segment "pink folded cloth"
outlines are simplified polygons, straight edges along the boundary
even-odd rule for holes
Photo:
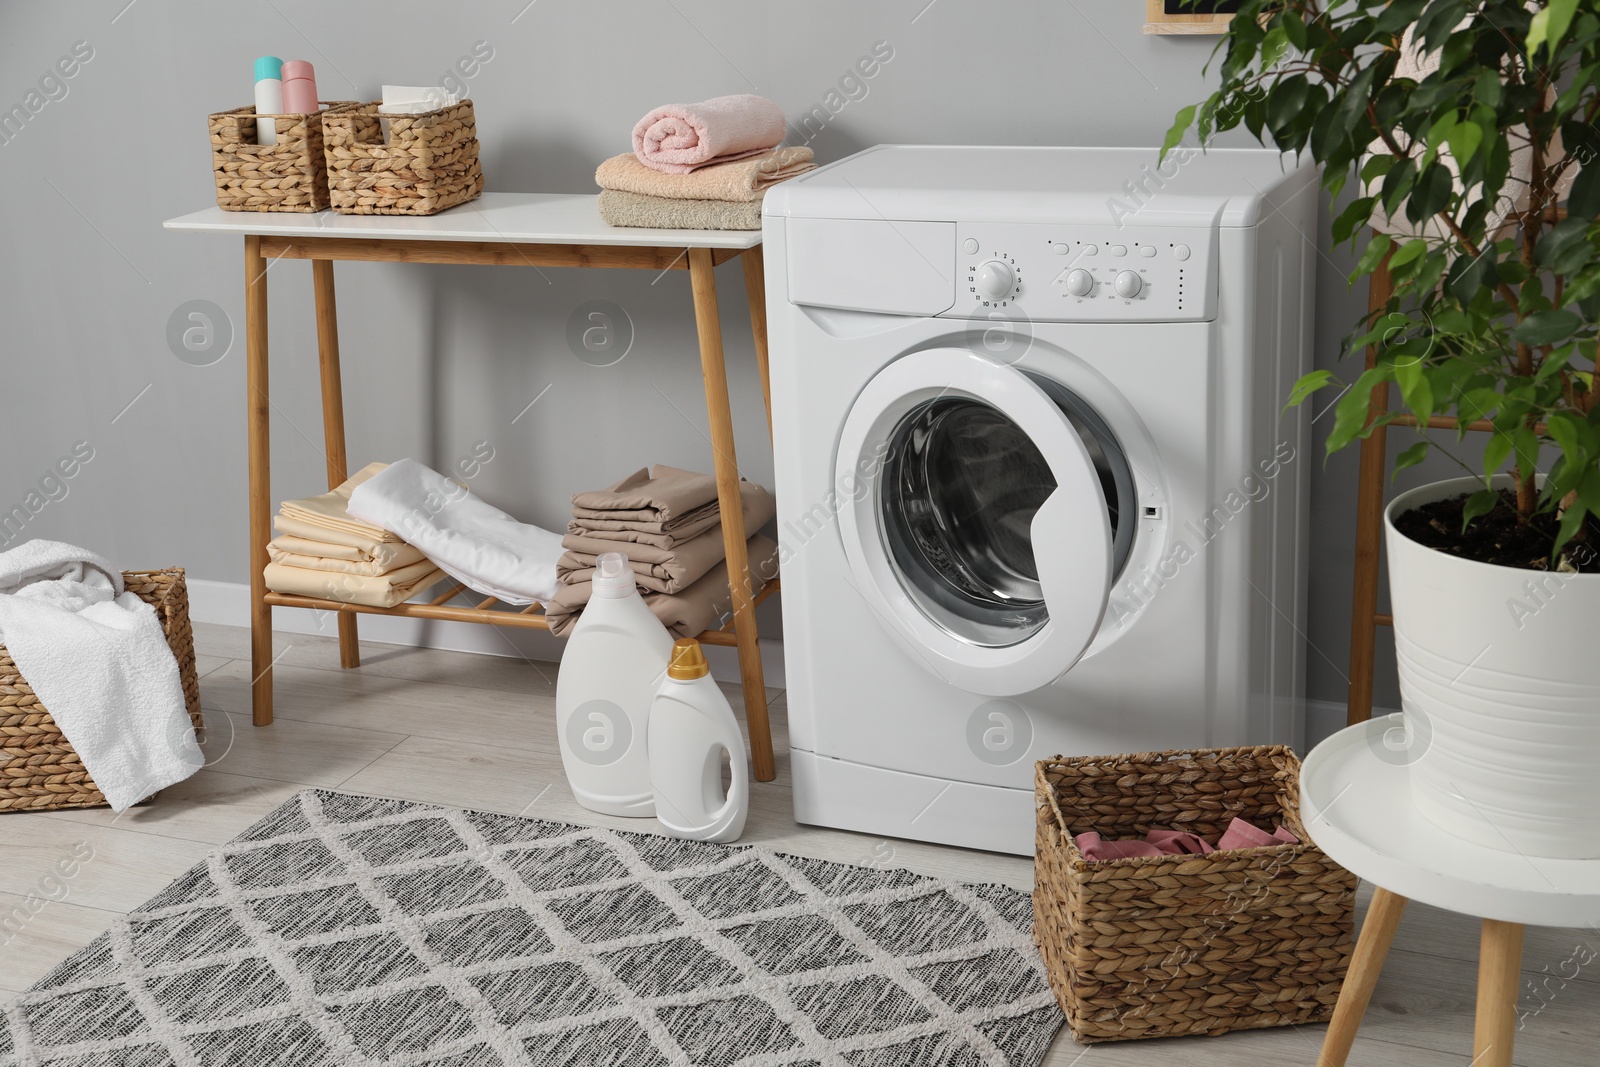
[[[657,107],[637,122],[632,134],[634,154],[643,165],[664,173],[687,174],[702,166],[748,157],[776,146],[784,138],[785,120],[781,109],[769,99],[750,94],[735,94],[688,105],[674,104]]]
[[[1150,830],[1143,840],[1103,841],[1099,833],[1088,831],[1076,835],[1074,841],[1086,860],[1095,861],[1187,854],[1201,855],[1217,851],[1299,843],[1299,839],[1285,827],[1280,826],[1270,834],[1239,818],[1234,818],[1215,847],[1193,833],[1169,830]]]

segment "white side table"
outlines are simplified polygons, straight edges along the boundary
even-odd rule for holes
[[[1483,919],[1472,1067],[1509,1067],[1511,1063],[1524,925],[1569,927],[1600,924],[1600,860],[1552,860],[1489,849],[1453,837],[1425,820],[1410,803],[1409,766],[1382,743],[1386,731],[1398,729],[1398,715],[1349,726],[1317,746],[1303,762],[1300,785],[1302,821],[1316,842],[1335,861],[1376,886],[1317,1067],[1343,1067],[1373,991],[1408,898]]]

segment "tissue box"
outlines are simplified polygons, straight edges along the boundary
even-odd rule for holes
[[[254,107],[244,107],[208,116],[218,206],[231,211],[316,212],[329,207],[329,192],[323,144],[323,119],[330,111],[354,105],[350,102],[329,103],[326,110],[304,115],[257,116]],[[271,145],[256,144],[256,122],[273,120],[278,143]]]
[[[390,142],[384,144],[376,101],[362,104],[324,116],[324,145],[331,203],[334,212],[349,214],[431,215],[480,196],[483,186],[473,103],[469,100],[418,114],[389,116]]]
[[[106,802],[76,753],[4,648],[0,645],[0,812],[37,811],[105,806]],[[184,569],[170,568],[162,570],[124,572],[125,588],[153,606],[178,664],[181,682],[192,726],[198,732],[203,725]]]

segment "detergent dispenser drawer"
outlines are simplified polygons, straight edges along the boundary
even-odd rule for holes
[[[951,308],[956,298],[956,224],[943,222],[790,218],[786,220],[788,252],[788,299],[797,305],[896,315],[936,315]]]

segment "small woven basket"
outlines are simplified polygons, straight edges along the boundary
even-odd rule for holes
[[[209,115],[210,135],[218,206],[231,211],[316,212],[328,208],[330,200],[324,148],[323,120],[328,110],[312,114],[274,116],[277,144],[256,145],[256,115],[253,106]],[[349,101],[327,104],[330,110],[353,106]]]
[[[1330,1017],[1350,958],[1356,879],[1313,845],[1298,815],[1298,758],[1284,746],[1262,746],[1047,760],[1036,765],[1037,821],[1034,936],[1074,1038],[1085,1043],[1194,1034],[1216,1035],[1235,1030],[1324,1021]],[[1073,835],[1092,829],[1108,840],[1142,837],[1152,829],[1188,830],[1214,842],[1235,816],[1269,830],[1286,825],[1302,843],[1212,853],[1096,861],[1085,860]]]
[[[106,806],[105,798],[86,771],[81,760],[27,682],[4,647],[0,645],[0,812],[49,810]],[[197,733],[203,725],[184,569],[170,568],[165,570],[124,572],[125,588],[154,607],[177,663],[190,719]]]
[[[324,139],[331,203],[336,212],[350,214],[431,215],[478,197],[484,187],[472,100],[467,100],[432,111],[413,115],[383,116],[390,121],[390,144],[383,141],[377,103],[362,104],[324,115]]]

